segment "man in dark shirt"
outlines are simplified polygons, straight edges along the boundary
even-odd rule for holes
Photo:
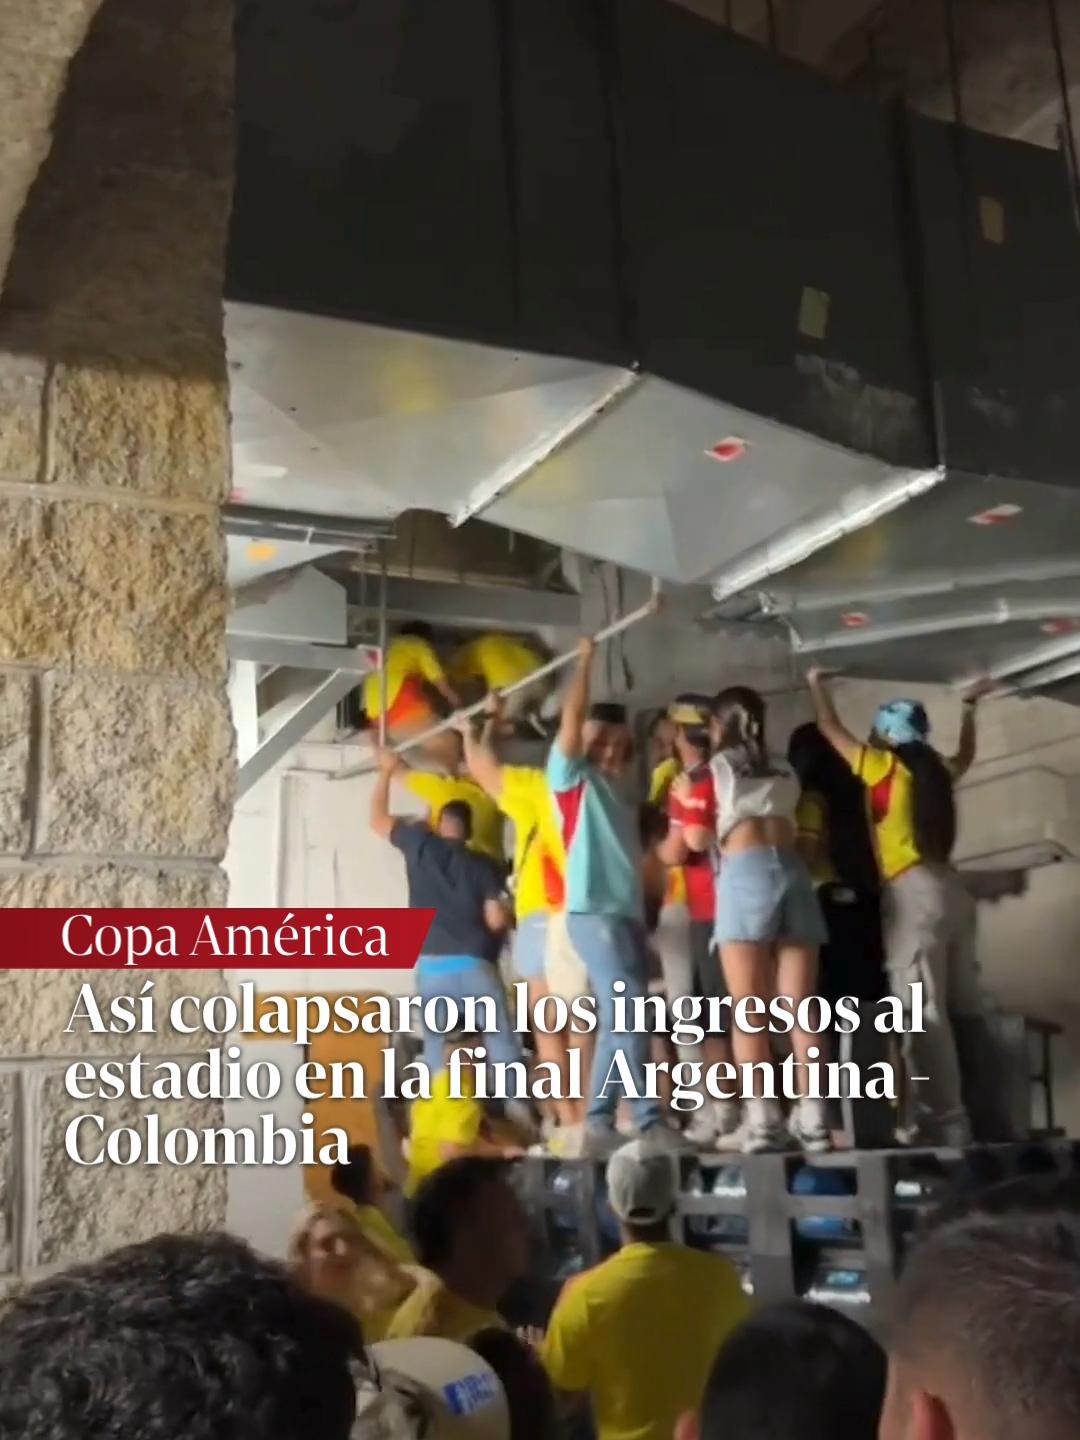
[[[484,1046],[489,1062],[512,1062],[522,1059],[521,1048],[513,1028],[497,963],[510,920],[505,877],[493,860],[468,848],[473,818],[467,802],[451,800],[434,819],[434,825],[392,816],[389,809],[390,784],[401,763],[389,750],[379,753],[379,771],[371,799],[371,828],[401,852],[405,860],[410,908],[433,909],[435,914],[416,968],[417,990],[426,1007],[439,996],[459,1006],[457,1018],[447,1017],[450,1032],[470,1022],[463,1005],[466,998],[489,998],[493,1003],[496,1029],[477,1036],[475,1044]],[[444,1038],[424,1025],[424,1060],[433,1072],[444,1065]],[[484,1024],[484,1007],[478,1007],[478,1024]]]

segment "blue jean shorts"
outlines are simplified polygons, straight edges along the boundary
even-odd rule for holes
[[[718,873],[715,939],[718,945],[730,943],[778,943],[786,941],[795,944],[821,946],[826,942],[827,933],[820,905],[807,868],[795,849],[762,847],[723,856]]]
[[[545,971],[548,918],[546,911],[538,910],[519,919],[514,935],[512,956],[514,971],[519,978],[526,981],[543,980]]]

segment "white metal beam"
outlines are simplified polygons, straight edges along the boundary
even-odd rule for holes
[[[330,646],[283,640],[265,639],[239,635],[227,635],[227,648],[232,659],[241,663],[248,662],[269,667],[341,672],[347,672],[355,676],[365,675],[378,667],[379,660],[378,651],[370,647],[358,648]]]
[[[258,666],[249,660],[237,660],[232,664],[229,675],[228,694],[237,741],[237,758],[242,767],[259,748],[258,702],[257,698]]]
[[[237,780],[237,797],[242,796],[265,775],[327,715],[357,685],[356,671],[346,670],[330,674],[284,723],[264,740],[257,750],[240,764]]]

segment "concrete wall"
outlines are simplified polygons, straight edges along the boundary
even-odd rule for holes
[[[0,905],[15,906],[201,906],[224,901],[223,854],[232,804],[234,740],[225,695],[225,568],[219,509],[229,489],[230,449],[222,316],[222,263],[231,185],[231,12],[220,0],[10,0],[0,8],[0,268],[9,260],[0,311]],[[155,1231],[213,1226],[224,1218],[225,1178],[222,1172],[73,1167],[59,1137],[71,1103],[61,1091],[61,1060],[95,1048],[90,1038],[64,1035],[81,974],[0,971],[0,1284]],[[158,992],[222,988],[220,974],[158,973]],[[145,1050],[204,1048],[203,1038],[160,1034]],[[123,1101],[110,1109],[111,1124],[139,1109]],[[101,974],[99,994],[124,982]]]

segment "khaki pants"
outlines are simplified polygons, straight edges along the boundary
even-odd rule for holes
[[[883,918],[887,976],[890,991],[911,1006],[911,985],[919,983],[923,986],[924,1030],[902,1036],[905,1082],[901,1105],[901,1124],[932,1144],[965,1145],[971,1141],[971,1129],[963,1098],[962,1078],[951,1017],[973,1017],[983,1014],[976,949],[976,905],[955,870],[947,866],[918,865],[886,884],[883,896]]]

